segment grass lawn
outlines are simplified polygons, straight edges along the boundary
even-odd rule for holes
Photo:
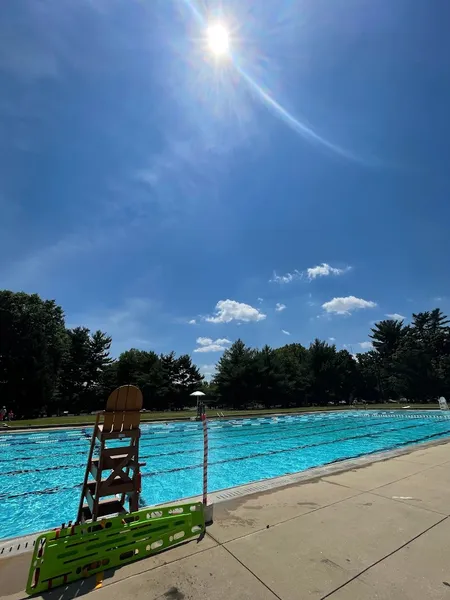
[[[80,416],[68,416],[18,420],[6,423],[13,427],[27,428],[34,427],[59,426],[79,426],[93,424],[95,420],[95,415],[84,415]],[[227,417],[235,417],[278,414],[282,413],[287,414],[295,414],[306,412],[337,410],[347,410],[352,407],[344,405],[342,406],[316,407],[293,408],[287,409],[264,409],[244,410],[240,411],[227,410],[219,411]],[[188,419],[196,416],[195,411],[154,412],[142,413],[141,421],[148,421]],[[367,406],[372,410],[377,409],[392,410],[401,409],[402,404],[373,404]],[[411,405],[411,409],[438,409],[440,405],[436,404],[415,404]],[[219,410],[213,409],[207,413],[210,418],[216,417]],[[363,407],[357,407],[361,410]]]

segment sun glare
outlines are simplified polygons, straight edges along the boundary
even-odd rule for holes
[[[207,38],[208,46],[211,52],[217,56],[221,56],[226,54],[229,49],[229,36],[228,32],[225,27],[219,24],[211,26],[207,28]]]

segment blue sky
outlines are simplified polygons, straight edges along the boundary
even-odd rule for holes
[[[435,0],[244,0],[224,2],[185,0],[18,0],[0,3],[0,287],[38,293],[63,305],[68,324],[104,329],[113,336],[114,355],[129,347],[190,353],[205,372],[210,372],[222,349],[239,336],[252,345],[310,342],[317,336],[361,352],[371,323],[390,314],[405,315],[436,306],[450,312],[449,247],[450,72],[449,5]],[[229,31],[230,53],[218,58],[207,45],[207,27],[219,22]]]

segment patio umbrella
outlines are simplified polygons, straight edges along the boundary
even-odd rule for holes
[[[201,404],[200,398],[206,395],[206,394],[201,391],[196,391],[192,393],[189,395],[197,398],[197,419],[199,415],[199,410],[200,402]]]

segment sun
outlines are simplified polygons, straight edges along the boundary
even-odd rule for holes
[[[227,30],[222,24],[216,24],[209,27],[208,28],[206,33],[208,46],[210,50],[214,55],[218,56],[222,56],[227,54],[229,49],[229,34]]]

